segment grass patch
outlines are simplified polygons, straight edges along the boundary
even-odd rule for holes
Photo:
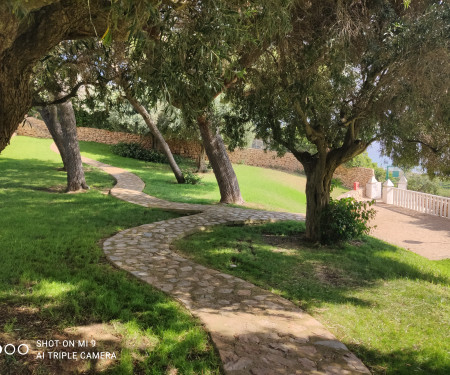
[[[219,203],[220,195],[214,173],[201,174],[202,182],[196,185],[177,184],[169,166],[160,164],[140,161],[133,159],[125,158],[112,154],[110,146],[91,142],[80,142],[81,151],[83,155],[105,163],[126,169],[136,174],[147,183],[143,192],[162,199],[176,202],[210,204]],[[270,169],[234,164],[233,166],[238,179],[242,194],[247,207],[271,210],[293,212],[306,212],[306,197],[304,192],[306,183],[306,177]],[[190,159],[184,159],[180,166],[182,168],[194,168],[195,164]],[[336,188],[332,195],[336,197],[347,190],[340,188]]]
[[[450,374],[450,343],[448,330],[450,317],[450,260],[440,261],[430,261],[415,254],[370,237],[341,247],[314,247],[303,241],[304,223],[286,222],[256,226],[236,227],[216,227],[181,240],[177,242],[177,249],[197,262],[247,280],[291,300],[317,318],[356,354],[376,374]],[[238,267],[231,268],[231,263]]]
[[[79,338],[86,332],[95,335],[109,329],[104,344],[116,352],[119,359],[100,369],[100,361],[59,361],[37,360],[34,355],[0,356],[0,374],[58,374],[71,373],[140,374],[166,374],[171,368],[181,374],[218,374],[220,362],[206,334],[199,323],[175,302],[165,295],[138,281],[126,273],[113,268],[104,258],[100,245],[101,240],[123,229],[143,224],[176,217],[173,213],[147,209],[118,200],[101,192],[112,186],[112,178],[99,170],[89,167],[85,177],[92,190],[79,194],[63,194],[57,189],[66,183],[65,173],[56,170],[62,165],[59,157],[49,149],[51,140],[15,137],[0,157],[0,256],[2,263],[0,270],[0,341],[19,344],[23,342],[35,343],[37,339]],[[67,367],[68,363],[84,367]]]

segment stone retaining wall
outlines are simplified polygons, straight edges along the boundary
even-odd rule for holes
[[[340,165],[336,170],[334,174],[334,178],[340,179],[345,187],[352,189],[354,182],[359,182],[360,187],[365,191],[365,186],[369,181],[374,174],[374,170],[371,168],[356,167],[352,168],[346,168]]]
[[[237,149],[229,154],[232,163],[249,165],[268,168],[280,169],[291,172],[301,172],[304,170],[302,164],[296,159],[292,153],[286,153],[283,157],[278,157],[276,151],[267,151],[260,149]]]
[[[303,172],[303,165],[290,153],[286,153],[283,157],[278,157],[276,151],[267,151],[260,149],[237,149],[229,154],[232,163],[284,170],[290,172]],[[113,132],[101,129],[78,127],[78,139],[82,141],[89,141],[107,144],[116,144],[120,142],[134,142],[141,143],[144,147],[151,148],[155,146],[152,135],[144,136],[121,132]],[[359,167],[350,169],[340,166],[335,172],[334,177],[340,179],[347,188],[352,188],[355,181],[359,182],[362,189],[374,174],[373,169]],[[199,155],[201,151],[201,147],[200,142],[179,140],[166,140],[173,153],[189,158],[196,159]],[[41,138],[51,138],[51,137],[43,121],[30,117],[24,125],[19,125],[16,134]]]
[[[154,143],[152,134],[143,136],[124,132],[114,132],[102,129],[81,127],[77,127],[78,140],[83,141],[89,141],[113,145],[120,142],[135,143],[140,143],[146,148],[153,148]],[[37,119],[32,117],[28,117],[26,123],[18,126],[17,134],[20,135],[42,138],[52,138],[46,127],[43,121]],[[186,157],[193,158],[193,159],[197,158],[201,151],[201,146],[198,142],[177,140],[166,140],[173,153]]]

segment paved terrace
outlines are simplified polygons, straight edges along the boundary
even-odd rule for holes
[[[450,258],[450,221],[449,219],[422,213],[407,209],[386,204],[378,201],[374,207],[378,212],[371,224],[377,226],[371,233],[371,235],[385,241],[407,249],[431,260],[440,260]]]

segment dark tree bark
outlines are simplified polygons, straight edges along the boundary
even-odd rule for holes
[[[311,160],[307,163],[303,163],[305,172],[307,179],[305,192],[306,194],[307,205],[306,216],[306,238],[311,241],[315,242],[321,240],[321,228],[320,228],[322,213],[329,203],[330,199],[331,180],[336,168],[330,167],[325,160],[311,158]]]
[[[83,189],[90,189],[86,183],[77,136],[76,121],[71,101],[67,102],[42,108],[39,112],[43,118],[61,154],[62,159],[67,172],[67,191],[77,191]]]
[[[207,157],[205,148],[202,144],[201,149],[201,151],[198,157],[197,162],[197,173],[206,173],[208,170],[207,166],[206,157]]]
[[[341,165],[355,156],[361,153],[366,149],[370,142],[363,142],[354,138],[354,130],[349,129],[342,146],[338,148],[330,150],[327,146],[322,135],[318,133],[309,133],[310,140],[316,144],[318,151],[314,156],[307,152],[300,152],[291,148],[294,155],[302,164],[307,178],[306,189],[305,191],[307,200],[306,225],[306,231],[305,235],[307,239],[314,242],[321,241],[321,220],[324,210],[330,202],[330,197],[331,183],[335,170]]]
[[[157,140],[159,144],[167,158],[170,166],[173,172],[178,183],[182,184],[186,182],[185,181],[183,174],[180,169],[174,158],[172,153],[167,143],[157,127],[152,120],[149,114],[145,108],[137,99],[133,97],[129,90],[124,89],[128,100],[133,107],[142,117],[149,128],[152,134]]]
[[[66,151],[64,147],[64,138],[62,130],[60,124],[56,121],[57,117],[57,111],[56,106],[47,106],[45,107],[38,108],[38,111],[40,114],[57,147],[63,163],[63,167],[62,170],[67,171],[66,164]]]
[[[213,169],[219,188],[221,196],[220,203],[235,204],[240,204],[244,203],[240,190],[236,175],[234,171],[230,160],[227,153],[225,145],[222,138],[218,132],[213,132],[211,124],[206,115],[204,114],[197,118],[198,124],[203,142],[204,147],[210,163]]]
[[[102,31],[106,29],[107,19],[110,9],[110,3],[99,0],[92,0],[89,8],[84,0],[48,0],[44,1],[22,2],[24,6],[30,13],[22,19],[11,11],[10,5],[6,2],[0,2],[0,152],[8,145],[12,135],[27,112],[31,108],[32,98],[30,87],[30,78],[34,65],[52,48],[63,40],[83,38],[97,35],[95,28]]]

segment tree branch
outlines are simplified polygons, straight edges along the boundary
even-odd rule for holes
[[[82,81],[80,82],[79,82],[73,87],[69,93],[55,100],[49,102],[41,101],[34,99],[33,98],[32,105],[33,106],[41,106],[41,107],[53,105],[61,104],[65,102],[69,99],[77,95],[78,89],[87,82]]]
[[[414,139],[407,139],[405,140],[409,143],[417,143],[421,144],[426,147],[430,149],[433,153],[438,154],[441,152],[440,149],[439,149],[428,144],[427,143],[420,140]]]
[[[300,117],[304,126],[307,138],[312,142],[315,144],[318,142],[320,143],[324,143],[324,134],[320,132],[319,132],[311,126],[308,120],[306,115],[301,107],[300,103],[296,99],[294,102],[294,108],[297,113]]]

